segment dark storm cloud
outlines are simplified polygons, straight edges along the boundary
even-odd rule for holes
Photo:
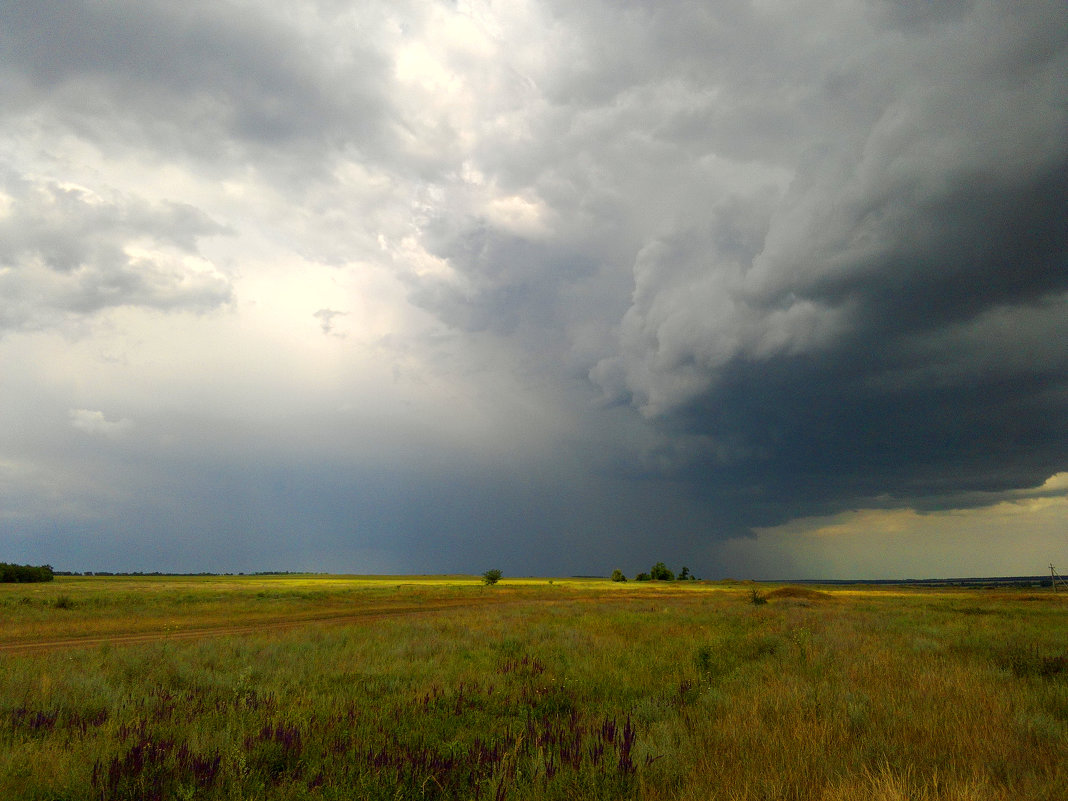
[[[1063,340],[1068,300],[1068,15],[1062,4],[937,4],[869,3],[793,18],[788,11],[740,4],[682,5],[661,12],[638,5],[610,20],[589,7],[561,9],[583,55],[543,81],[553,109],[538,121],[556,132],[499,169],[519,186],[534,187],[555,213],[574,260],[510,238],[508,249],[466,246],[503,240],[482,221],[437,250],[467,281],[447,315],[460,297],[483,327],[512,331],[523,313],[567,326],[566,287],[591,271],[575,221],[621,220],[613,245],[596,248],[606,261],[629,249],[634,274],[629,308],[618,309],[615,350],[592,363],[589,375],[608,401],[630,402],[664,435],[660,446],[620,469],[674,473],[709,501],[724,532],[863,505],[951,506],[967,494],[1035,486],[1068,464],[1068,351],[1051,344]],[[793,175],[786,185],[773,177],[780,167]],[[523,269],[534,251],[541,270]],[[601,313],[619,297],[608,292]]]
[[[902,83],[856,152],[832,152],[804,167],[770,219],[759,253],[733,261],[722,257],[724,234],[702,231],[687,253],[674,243],[642,265],[634,303],[625,320],[624,361],[636,402],[683,431],[733,446],[737,461],[709,459],[699,472],[713,495],[747,505],[740,522],[767,526],[797,516],[879,503],[879,496],[903,503],[953,506],[955,494],[1035,486],[1068,463],[1068,353],[1020,358],[1037,341],[1062,338],[1068,303],[1068,147],[1065,141],[1068,52],[1063,8],[1022,20],[981,7],[925,63]],[[983,332],[983,320],[992,316],[1013,319],[1014,326]],[[962,326],[974,332],[967,348],[958,341]]]

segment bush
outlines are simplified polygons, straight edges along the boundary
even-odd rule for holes
[[[498,569],[491,569],[486,571],[482,575],[482,581],[484,585],[489,586],[495,585],[502,577],[502,572]]]
[[[636,581],[650,581],[650,574],[642,572],[644,573],[639,573],[636,577]]]
[[[767,598],[755,588],[751,590],[751,595],[750,600],[753,605],[762,605],[767,603]]]
[[[613,582],[626,582],[627,578],[620,569],[615,569],[610,577]]]

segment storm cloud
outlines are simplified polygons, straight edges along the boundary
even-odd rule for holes
[[[0,489],[12,558],[105,569],[299,569],[475,571],[494,553],[507,573],[592,573],[668,559],[702,572],[820,573],[819,563],[791,546],[835,516],[887,514],[920,530],[898,571],[928,567],[924,542],[946,558],[975,546],[959,527],[939,541],[914,519],[966,510],[977,532],[981,510],[1022,510],[1020,493],[1042,487],[1062,499],[1068,448],[1068,10],[1059,2],[638,3],[310,3],[289,9],[257,3],[115,3],[8,3],[0,46],[0,363],[4,364]],[[1037,572],[1053,557],[1023,524],[1005,532],[1036,567],[975,562],[978,572]],[[751,548],[775,530],[776,556]],[[849,562],[827,559],[828,572],[849,572]]]

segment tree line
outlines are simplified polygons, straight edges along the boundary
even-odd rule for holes
[[[638,573],[635,577],[635,581],[680,581],[695,580],[695,576],[691,574],[688,567],[683,566],[677,575],[662,562],[658,562],[647,572]],[[611,580],[618,582],[624,582],[628,580],[621,570],[617,569],[612,572]]]
[[[50,565],[35,566],[0,563],[0,582],[7,583],[52,582],[55,573]]]

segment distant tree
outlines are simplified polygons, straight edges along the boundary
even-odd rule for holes
[[[651,576],[647,573],[641,572],[635,577],[636,581],[649,581]]]
[[[0,582],[26,583],[33,582],[45,582],[52,581],[54,577],[53,569],[50,565],[36,566],[0,563]]]
[[[674,573],[662,562],[657,562],[650,571],[650,579],[664,581],[673,581],[675,577]]]
[[[482,575],[482,581],[484,585],[489,586],[495,585],[502,577],[502,572],[498,569],[491,569],[486,571]]]
[[[687,566],[683,566],[677,577],[677,580],[682,581],[688,580],[692,577]]]
[[[613,582],[626,582],[627,578],[620,569],[615,569],[610,577]]]

